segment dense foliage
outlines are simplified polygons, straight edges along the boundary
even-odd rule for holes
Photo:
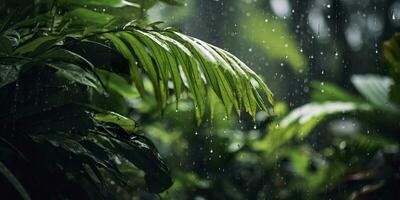
[[[393,33],[398,23],[400,4],[390,0],[378,1],[307,0],[303,1],[275,0],[86,0],[0,0],[0,192],[10,199],[259,199],[400,199],[400,181],[399,124],[400,110],[400,35]],[[279,101],[274,103],[270,89],[263,83],[262,75]],[[169,25],[174,25],[205,41],[187,35]],[[203,41],[209,42],[225,48],[219,48]],[[242,58],[238,59],[225,49]]]
[[[147,101],[154,95],[157,103],[156,112],[162,112],[169,102],[175,101],[177,110],[180,96],[190,96],[193,100],[198,123],[203,118],[206,108],[207,96],[211,95],[222,101],[227,113],[231,114],[233,107],[239,115],[244,110],[254,117],[257,107],[270,112],[260,95],[266,95],[272,105],[272,94],[262,80],[242,62],[230,53],[202,41],[180,33],[173,29],[160,29],[154,24],[146,24],[145,11],[157,2],[145,1],[56,1],[1,1],[1,48],[0,52],[1,72],[0,93],[2,114],[0,119],[1,137],[0,171],[2,175],[1,192],[9,198],[21,197],[25,199],[76,199],[121,198],[116,194],[125,191],[135,191],[136,195],[143,193],[160,193],[172,185],[170,172],[152,142],[141,132],[132,116],[136,114],[135,107],[141,97]],[[177,4],[173,0],[166,3]],[[174,94],[174,100],[169,97]]]

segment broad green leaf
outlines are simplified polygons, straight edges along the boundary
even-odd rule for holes
[[[74,52],[65,49],[59,48],[55,49],[52,49],[40,55],[39,55],[35,58],[37,62],[51,63],[52,62],[56,61],[75,64],[85,70],[93,72],[94,68],[95,68],[93,64],[85,58],[78,54]]]
[[[268,128],[268,132],[265,138],[253,144],[255,148],[260,150],[264,150],[268,152],[272,152],[276,150],[281,146],[289,141],[293,139],[302,139],[306,137],[316,126],[329,116],[333,116],[337,114],[344,114],[357,111],[362,112],[368,111],[372,110],[372,106],[368,104],[363,104],[356,102],[327,101],[322,103],[309,103],[295,109],[282,119],[272,123]]]
[[[81,67],[74,64],[62,62],[58,62],[56,63],[49,63],[48,65],[56,69],[58,69],[58,74],[63,77],[69,80],[74,81],[78,83],[92,87],[102,93],[103,91],[102,84],[101,86],[100,80],[98,80],[96,76],[88,71],[86,71]]]
[[[78,156],[75,156],[76,159],[80,159],[77,157],[80,156],[85,156],[85,157],[90,159],[97,164],[105,168],[107,168],[108,167],[107,160],[103,160],[102,158],[97,158],[92,152],[87,149],[81,144],[79,142],[81,138],[82,137],[78,135],[64,134],[61,133],[57,134],[47,134],[33,135],[31,136],[35,142],[39,143],[43,144],[42,145],[47,143],[52,145],[54,148],[58,148],[63,149],[63,150],[69,152],[67,153],[78,155]],[[81,164],[87,164],[91,162],[87,160],[79,162]],[[76,160],[72,160],[71,162],[77,162]],[[71,158],[75,158],[72,155]],[[60,159],[62,158],[57,158]]]
[[[36,38],[32,40],[27,42],[21,46],[16,49],[15,52],[16,53],[20,54],[24,54],[35,51],[39,46],[49,41],[54,44],[58,39],[60,37],[54,36],[41,36],[43,37]]]
[[[105,25],[111,22],[114,18],[114,16],[108,14],[96,12],[88,9],[82,8],[77,8],[73,10],[64,15],[65,18],[70,18],[76,22],[79,23],[85,23],[90,25],[94,24],[95,25]]]
[[[109,112],[107,113],[99,113],[94,115],[94,118],[99,121],[104,122],[114,123],[114,124],[118,125],[122,128],[127,132],[130,133],[134,133],[136,130],[136,122],[126,117],[114,112]]]
[[[151,143],[151,141],[144,137],[137,135],[132,137],[128,140],[119,140],[112,138],[102,138],[108,141],[112,144],[111,148],[116,152],[125,158],[137,167],[142,170],[146,172],[145,179],[150,192],[158,193],[163,191],[172,185],[172,182],[169,169],[166,166],[164,162],[155,148],[154,144]]]
[[[376,75],[353,75],[351,80],[356,89],[372,104],[377,107],[381,109],[393,112],[399,111],[398,110],[395,105],[390,101],[389,96],[390,87],[394,84],[392,79]]]
[[[8,168],[1,162],[0,163],[0,173],[4,175],[3,176],[7,177],[6,178],[14,187],[18,192],[24,200],[29,200],[31,199],[29,195],[25,189],[20,182]]]

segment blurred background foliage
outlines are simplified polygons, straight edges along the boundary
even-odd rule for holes
[[[118,199],[170,199],[393,199],[400,199],[400,155],[399,151],[400,111],[400,36],[395,34],[400,25],[400,2],[393,0],[220,0],[180,0],[175,7],[162,2],[145,1],[145,8],[134,12],[122,12],[118,3],[106,9],[100,18],[95,17],[93,23],[104,23],[109,20],[106,14],[114,15],[118,12],[127,18],[140,18],[141,25],[163,20],[157,27],[175,27],[185,33],[201,39],[235,54],[264,79],[274,93],[277,102],[274,106],[275,117],[270,118],[266,112],[258,111],[255,122],[250,115],[232,116],[227,114],[221,101],[211,93],[207,101],[206,117],[198,127],[193,102],[185,100],[181,101],[178,108],[172,103],[160,114],[156,99],[139,100],[136,92],[122,87],[116,90],[126,91],[131,116],[138,122],[148,138],[153,142],[171,170],[173,185],[157,196],[142,190],[117,187]],[[133,172],[129,182],[140,183],[143,175]],[[135,3],[144,3],[137,1],[129,1],[135,10]],[[93,9],[97,5],[84,4]],[[119,110],[127,110],[124,105]],[[145,87],[150,88],[148,81]]]

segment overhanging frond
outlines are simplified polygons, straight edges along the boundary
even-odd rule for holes
[[[142,96],[144,96],[144,89],[141,71],[148,76],[153,86],[155,95],[159,104],[163,109],[167,104],[169,93],[168,83],[172,82],[178,108],[178,102],[184,89],[190,92],[191,97],[196,105],[198,117],[204,116],[206,99],[208,90],[212,89],[222,102],[224,103],[227,113],[231,113],[233,107],[239,116],[243,109],[254,117],[257,109],[259,108],[269,113],[268,107],[273,104],[273,96],[271,92],[262,80],[245,64],[236,57],[226,51],[195,38],[183,34],[172,30],[146,30],[133,29],[112,33],[106,33],[102,35],[105,39],[110,40],[119,53],[123,55],[129,62],[129,66],[131,75],[136,87]],[[263,100],[262,96],[267,96],[267,105]]]

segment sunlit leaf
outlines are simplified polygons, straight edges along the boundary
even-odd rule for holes
[[[205,111],[207,92],[207,88],[212,89],[223,103],[227,113],[231,113],[233,107],[240,116],[242,108],[254,117],[257,109],[258,108],[270,113],[269,107],[273,102],[272,93],[261,79],[252,70],[236,57],[229,53],[205,42],[177,32],[171,31],[157,31],[136,30],[132,31],[120,32],[114,34],[109,33],[105,34],[106,38],[111,40],[117,49],[129,62],[132,68],[137,70],[137,67],[141,67],[152,83],[157,101],[162,108],[165,107],[169,94],[168,87],[168,81],[172,81],[174,85],[176,100],[179,100],[182,89],[182,81],[191,95],[197,108],[196,111],[198,119],[202,117]],[[133,80],[141,84],[140,75],[135,75]],[[263,96],[267,97],[267,101],[264,102]]]
[[[389,93],[390,87],[394,84],[392,79],[375,75],[353,75],[351,80],[356,89],[369,101],[374,105],[379,108],[389,111],[393,112],[397,110],[396,106],[390,101],[389,97]]]
[[[303,139],[320,123],[327,117],[336,115],[337,114],[345,114],[350,112],[361,111],[368,111],[372,110],[372,106],[368,104],[364,104],[352,102],[331,102],[327,101],[322,103],[309,103],[297,108],[292,111],[282,119],[271,124],[268,128],[268,132],[265,138],[254,143],[255,149],[262,149],[268,152],[274,151],[282,145],[293,139]]]

